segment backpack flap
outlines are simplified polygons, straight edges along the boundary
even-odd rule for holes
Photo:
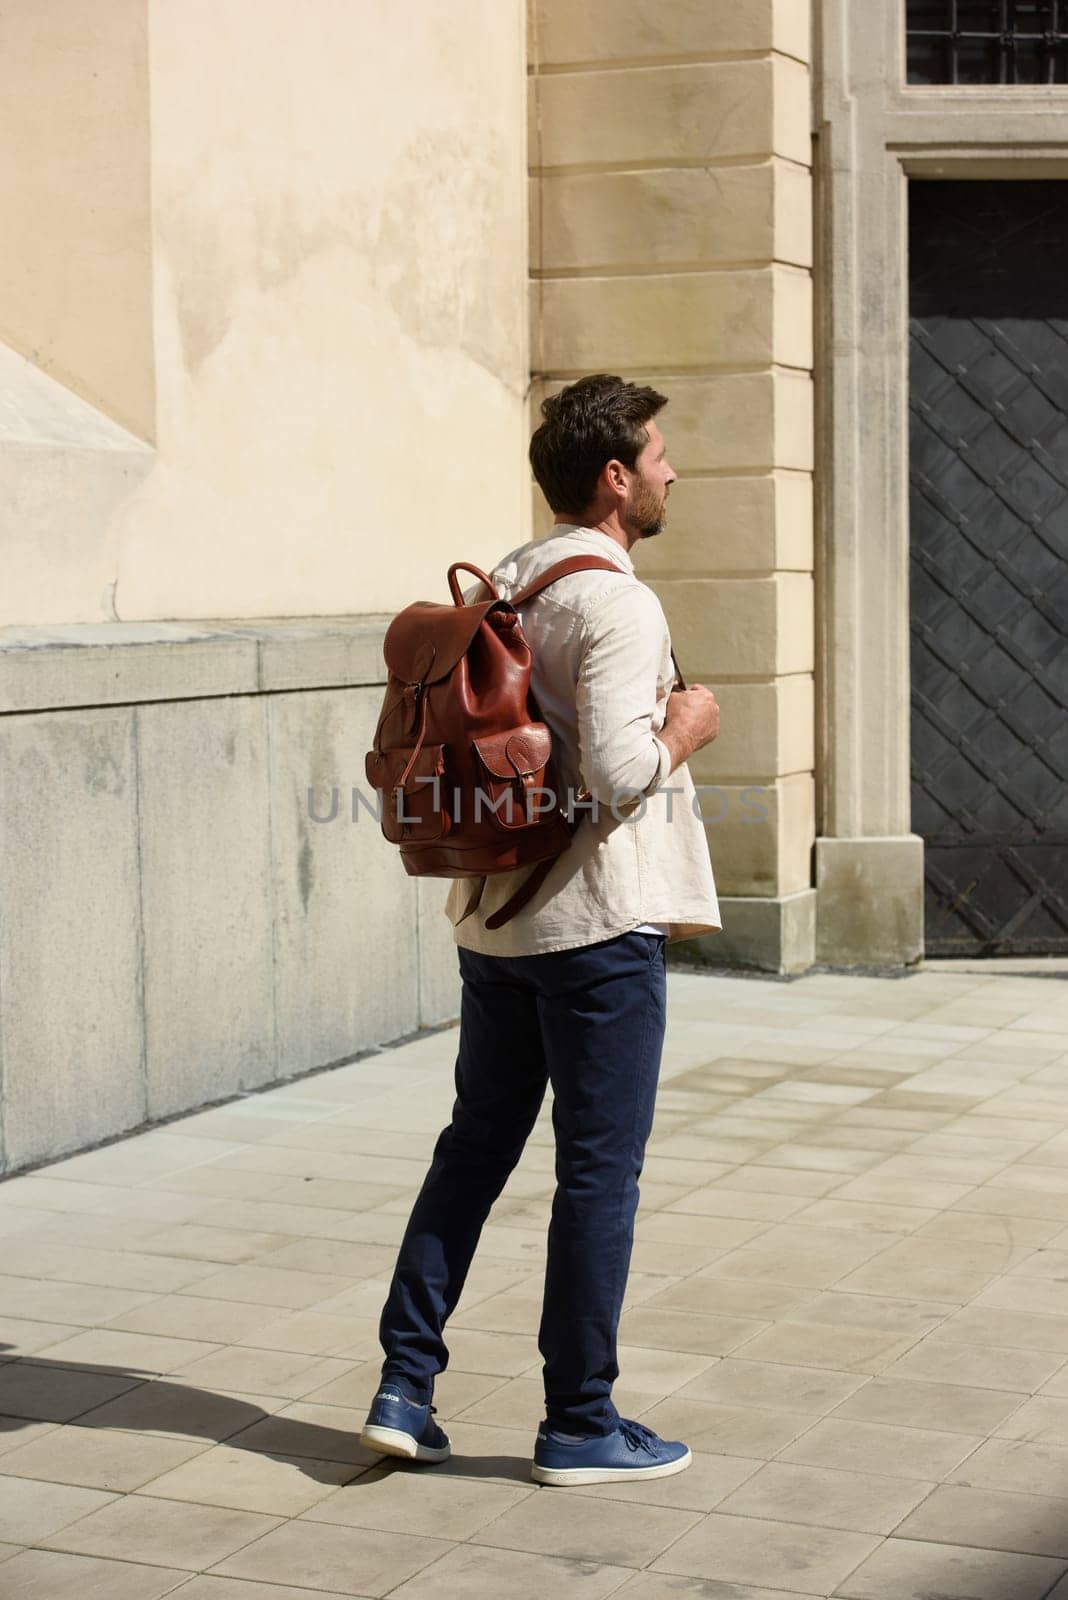
[[[492,814],[499,825],[509,828],[526,827],[549,815],[553,808],[545,809],[545,796],[537,795],[527,801],[532,792],[544,786],[552,751],[551,732],[546,724],[531,722],[472,740],[481,769],[478,780],[490,799],[483,814]]]
[[[511,609],[506,602],[492,600],[484,603],[460,607],[429,602],[416,602],[397,614],[387,628],[383,643],[384,660],[390,674],[405,684],[437,682],[450,674],[470,647],[486,614],[495,607],[507,611]]]

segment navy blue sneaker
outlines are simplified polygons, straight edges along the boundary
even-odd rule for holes
[[[664,1441],[650,1429],[635,1421],[621,1419],[615,1431],[605,1436],[576,1436],[554,1431],[544,1421],[538,1431],[531,1474],[532,1480],[543,1485],[570,1486],[667,1476],[680,1472],[691,1464],[692,1454],[686,1445],[676,1441]]]
[[[410,1400],[386,1381],[375,1396],[360,1436],[360,1443],[377,1453],[426,1462],[441,1462],[449,1457],[451,1449],[449,1438],[433,1420],[434,1406]]]

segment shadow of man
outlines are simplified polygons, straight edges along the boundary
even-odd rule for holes
[[[297,1417],[273,1413],[240,1396],[201,1389],[147,1370],[96,1364],[61,1364],[18,1354],[16,1346],[0,1343],[0,1437],[44,1422],[86,1430],[95,1428],[212,1442],[290,1461],[312,1480],[340,1488],[367,1476],[369,1483],[395,1471],[427,1471],[427,1465],[383,1456],[359,1444],[357,1433]],[[432,1470],[452,1475],[501,1478],[529,1483],[529,1460],[505,1456],[465,1457],[454,1454]],[[0,1452],[0,1476],[4,1473],[5,1446]],[[286,1400],[285,1407],[302,1403]]]

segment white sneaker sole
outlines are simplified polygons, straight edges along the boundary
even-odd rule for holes
[[[443,1447],[432,1447],[419,1444],[412,1436],[399,1430],[375,1425],[363,1428],[358,1441],[375,1452],[391,1456],[423,1461],[439,1462],[449,1458],[452,1448],[448,1443]]]
[[[567,1487],[609,1482],[641,1480],[671,1476],[684,1470],[692,1464],[692,1454],[688,1449],[686,1454],[674,1461],[648,1467],[598,1468],[550,1468],[532,1464],[531,1477],[534,1482],[548,1486]]]

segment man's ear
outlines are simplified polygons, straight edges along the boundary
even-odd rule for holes
[[[628,482],[625,468],[621,462],[614,458],[605,464],[602,473],[607,486],[614,494],[625,495],[628,488]]]

